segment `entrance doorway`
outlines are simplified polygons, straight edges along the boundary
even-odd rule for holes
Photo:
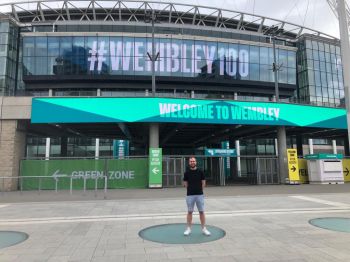
[[[197,160],[197,166],[204,172],[208,185],[221,186],[239,184],[279,184],[278,165],[277,157],[273,156],[269,157],[253,156],[240,156],[240,169],[237,168],[237,157],[219,157],[195,156]],[[189,156],[163,156],[163,187],[178,187],[182,186],[183,175],[188,167]]]

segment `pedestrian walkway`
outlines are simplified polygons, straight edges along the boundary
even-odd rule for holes
[[[167,262],[226,261],[271,261],[350,261],[350,233],[332,231],[310,225],[309,220],[317,218],[332,217],[350,218],[350,187],[346,185],[331,185],[315,186],[311,185],[285,186],[239,186],[206,188],[207,224],[221,228],[226,232],[225,237],[213,242],[197,244],[162,244],[145,240],[139,237],[138,232],[147,227],[164,224],[185,222],[186,206],[184,200],[185,188],[167,189],[121,190],[109,191],[105,200],[88,192],[84,196],[75,191],[72,196],[63,196],[63,192],[43,192],[39,194],[32,192],[24,192],[23,194],[5,193],[1,195],[0,214],[0,230],[20,231],[28,234],[29,238],[20,244],[0,250],[0,262],[38,261],[121,261],[125,262],[136,261],[163,261]],[[194,222],[199,223],[197,212],[194,216]]]

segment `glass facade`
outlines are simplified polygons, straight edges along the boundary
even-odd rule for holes
[[[14,26],[8,21],[4,20],[0,20],[0,95],[15,95],[16,81],[17,64],[18,46],[18,28]]]
[[[298,68],[298,77],[299,97],[302,102],[315,105],[337,107],[344,106],[344,96],[343,73],[339,43],[329,43],[329,41],[323,41],[320,39],[313,39],[305,38],[299,42],[297,58]]]
[[[105,36],[38,36],[32,37],[26,35],[23,39],[23,76],[34,75],[100,75],[151,76],[151,62],[148,54],[152,53],[152,38]],[[156,75],[161,76],[175,77],[210,78],[230,80],[245,80],[269,82],[274,82],[273,73],[271,69],[273,61],[273,52],[272,48],[264,46],[182,39],[170,38],[156,38],[156,53],[160,53],[156,65]],[[292,49],[286,49],[278,48],[277,52],[278,64],[282,65],[279,74],[279,82],[296,85],[296,52]]]

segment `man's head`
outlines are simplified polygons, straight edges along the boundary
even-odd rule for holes
[[[197,167],[196,168],[197,162],[195,157],[190,157],[189,159],[189,163],[190,169],[195,170]]]

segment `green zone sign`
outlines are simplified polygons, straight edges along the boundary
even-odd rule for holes
[[[211,157],[235,157],[237,156],[236,151],[235,149],[223,149],[217,148],[219,149],[213,148],[206,148],[205,151],[205,155]]]
[[[341,129],[347,129],[346,110],[344,109],[310,106],[291,104],[268,102],[248,102],[213,100],[159,98],[105,98],[97,97],[95,98],[33,98],[31,121],[33,123],[96,123],[119,122],[166,122],[189,123],[235,124],[256,125],[275,125],[330,128]]]
[[[314,159],[343,159],[343,155],[341,154],[330,154],[324,153],[320,153],[318,154],[313,154],[305,155],[305,159],[311,160]]]
[[[56,182],[59,189],[70,189],[71,183],[73,189],[83,189],[84,183],[87,189],[94,189],[97,184],[97,188],[104,188],[106,176],[107,180],[107,188],[146,188],[148,184],[148,173],[147,175],[148,162],[146,158],[144,159],[116,160],[112,159],[98,160],[91,159],[81,160],[21,160],[20,176],[22,177],[22,185],[24,190],[38,189],[39,182],[39,178],[32,178],[29,176],[44,176],[40,179],[41,189],[55,189]]]
[[[149,151],[149,188],[161,188],[162,186],[162,149],[160,148],[150,148]]]

